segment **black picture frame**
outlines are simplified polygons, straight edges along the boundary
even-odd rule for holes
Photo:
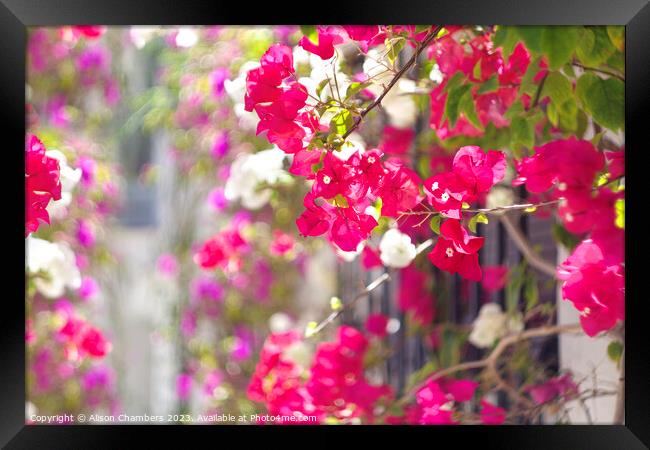
[[[293,427],[300,436],[290,435],[286,427],[244,427],[228,426],[208,427],[168,425],[164,426],[65,426],[25,425],[25,379],[24,304],[19,300],[24,288],[18,260],[25,250],[21,243],[24,195],[18,167],[25,162],[19,149],[24,148],[26,51],[27,27],[81,24],[130,25],[352,23],[356,24],[405,23],[572,25],[626,25],[626,175],[628,208],[626,254],[630,261],[643,257],[643,220],[639,203],[643,194],[641,154],[649,151],[644,135],[650,102],[650,7],[648,0],[496,0],[477,2],[466,0],[445,1],[421,0],[346,2],[271,2],[265,3],[188,0],[181,2],[146,0],[133,1],[103,0],[0,0],[0,121],[6,130],[2,135],[3,154],[10,159],[2,176],[6,232],[1,235],[5,244],[12,243],[3,275],[11,290],[4,292],[0,317],[0,444],[8,448],[121,448],[134,446],[137,438],[146,437],[149,448],[161,443],[181,442],[187,448],[191,439],[201,439],[213,445],[240,445],[252,438],[263,438],[274,446],[294,442],[302,446],[322,441],[338,447],[350,435],[363,434],[363,439],[370,438],[406,437],[416,445],[454,445],[472,442],[479,448],[520,449],[637,449],[650,447],[650,352],[643,308],[644,290],[640,283],[645,265],[630,263],[626,269],[626,336],[625,425],[593,426],[526,426],[408,427],[402,426],[320,427]]]

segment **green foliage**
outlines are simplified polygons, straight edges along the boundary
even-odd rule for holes
[[[406,38],[399,36],[401,37],[397,37],[386,39],[385,44],[387,53],[387,57],[392,64],[396,64],[395,63],[406,42]]]
[[[489,222],[488,218],[484,213],[480,212],[471,217],[468,224],[468,228],[474,233],[476,233],[477,225],[479,223],[488,224]]]
[[[610,78],[604,79],[590,72],[583,74],[578,80],[576,87],[576,93],[586,111],[593,115],[594,120],[604,127],[615,131],[621,129],[624,125],[624,84],[621,80],[614,78]]]
[[[462,112],[462,107],[467,106],[463,102],[463,97],[466,95],[471,95],[471,84],[463,84],[456,87],[450,88],[445,104],[443,121],[445,117],[448,119],[450,128],[454,128],[461,112]]]
[[[607,353],[609,358],[614,362],[618,364],[619,363],[623,353],[623,344],[618,341],[611,341],[607,348]]]
[[[560,68],[570,60],[576,49],[580,36],[579,27],[559,26],[548,26],[543,28],[540,40],[541,50],[547,57],[549,68],[553,70]]]
[[[519,40],[519,36],[515,27],[505,26],[498,26],[493,40],[494,46],[496,48],[501,48],[503,57],[507,60],[511,54]]]
[[[580,61],[586,66],[596,67],[606,62],[609,58],[616,50],[610,38],[606,29],[602,27],[594,27],[592,28],[584,28],[580,29],[580,38],[576,50],[576,54]]]
[[[535,142],[534,125],[531,120],[524,117],[516,117],[511,121],[512,139],[511,141],[513,146],[523,146],[527,148],[532,148]]]
[[[440,214],[436,214],[431,218],[430,223],[430,227],[433,232],[439,235],[440,233],[440,228],[442,217]]]
[[[607,34],[610,39],[612,43],[616,48],[618,50],[622,52],[624,51],[625,43],[625,28],[622,26],[607,26],[606,29]]]
[[[499,85],[498,80],[498,75],[494,75],[490,77],[490,78],[480,85],[476,92],[478,95],[496,91],[498,89]]]
[[[318,38],[318,32],[316,28],[316,26],[310,25],[302,25],[300,27],[302,34],[308,38],[312,43],[317,44],[318,44],[319,39]]]

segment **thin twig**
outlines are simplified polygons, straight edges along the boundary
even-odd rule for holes
[[[621,367],[616,399],[615,410],[613,420],[613,424],[624,424],[625,414],[625,350],[623,350],[623,354],[621,355],[620,364]]]
[[[625,81],[625,77],[619,73],[612,70],[603,69],[586,66],[576,61],[575,60],[572,64],[575,66],[587,71],[591,71],[607,75],[618,79],[624,82]]]
[[[490,208],[468,209],[460,209],[461,213],[481,213],[495,215],[506,212],[533,208],[537,208],[554,205],[559,203],[564,199],[560,198],[553,200],[534,204],[534,203],[517,204],[498,207]],[[410,211],[402,212],[401,215],[430,215],[441,214],[436,211],[427,210],[425,211]]]
[[[533,267],[554,278],[556,275],[556,266],[552,263],[543,258],[536,252],[532,248],[528,240],[520,230],[507,215],[503,215],[500,219],[509,236],[513,241],[528,263]]]
[[[435,372],[429,377],[409,391],[398,403],[403,404],[407,402],[410,397],[428,383],[457,372],[462,371],[483,368],[492,376],[497,375],[497,386],[508,391],[508,388],[513,389],[502,381],[497,368],[498,359],[502,356],[506,349],[518,342],[529,339],[565,333],[574,333],[578,332],[583,328],[578,324],[572,324],[570,325],[561,325],[538,327],[507,336],[500,340],[498,344],[487,357],[481,360],[471,361],[458,364]],[[529,406],[529,399],[521,400],[520,394],[517,393],[517,400]],[[511,390],[510,394],[514,394]]]
[[[399,70],[382,92],[369,106],[360,113],[359,117],[356,118],[354,124],[342,137],[344,140],[359,127],[365,116],[373,109],[378,106],[387,94],[405,73],[415,65],[420,54],[435,38],[442,28],[441,24],[428,34],[416,49],[414,53],[404,66]]]
[[[374,280],[347,302],[344,303],[342,307],[333,312],[326,318],[313,328],[309,330],[309,335],[306,337],[311,337],[317,334],[329,324],[338,318],[344,311],[349,309],[360,300],[366,297],[375,289],[390,280],[390,274],[386,272]],[[419,244],[416,250],[416,256],[430,247],[433,243],[433,239],[429,239]]]

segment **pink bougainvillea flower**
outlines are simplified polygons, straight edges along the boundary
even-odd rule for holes
[[[41,141],[34,135],[28,135],[26,140],[25,187],[26,191],[25,216],[25,236],[38,230],[41,221],[49,224],[49,215],[46,208],[50,201],[61,200],[60,168],[58,160],[45,155],[45,148]]]
[[[335,27],[319,26],[317,28],[317,42],[313,42],[308,36],[303,36],[299,42],[299,44],[303,49],[320,57],[321,59],[326,60],[330,59],[334,54],[334,46],[343,42],[343,39],[339,31]]]
[[[492,150],[486,153],[477,146],[466,146],[460,148],[455,155],[453,162],[453,171],[461,177],[469,192],[472,197],[479,195],[477,194],[488,192],[493,185],[499,182],[504,178],[507,165],[504,152]]]
[[[247,328],[242,326],[238,326],[235,331],[233,343],[230,352],[231,357],[236,360],[241,361],[248,359],[252,354],[253,333]]]
[[[206,374],[203,383],[203,391],[206,395],[210,397],[214,395],[214,391],[222,384],[224,377],[223,373],[218,370],[212,370]]]
[[[369,26],[358,25],[354,26],[350,25],[351,26],[341,26],[347,33],[350,39],[357,41],[361,49],[364,53],[368,51],[369,46],[373,44],[376,38],[380,32],[380,27],[375,25]]]
[[[290,47],[280,44],[274,44],[265,52],[260,61],[262,67],[272,67],[280,69],[280,76],[284,78],[288,77],[291,73],[295,72],[293,65],[293,53]]]
[[[388,154],[398,155],[402,155],[406,153],[412,144],[415,137],[415,131],[411,128],[406,128],[402,129],[387,125],[383,131],[382,140],[379,145],[379,149]]]
[[[212,189],[208,195],[208,203],[212,209],[218,212],[224,210],[228,205],[228,201],[225,196],[224,189],[225,188],[219,187]]]
[[[83,219],[78,221],[77,226],[77,231],[76,236],[78,241],[80,245],[87,248],[91,248],[95,245],[96,239],[94,227],[89,221]]]
[[[403,162],[395,158],[391,158],[384,163],[386,173],[376,194],[382,199],[382,216],[393,217],[398,217],[399,213],[411,210],[422,201],[424,197],[420,193],[419,187],[421,183],[420,177],[412,170],[405,166]]]
[[[216,135],[214,143],[211,150],[211,155],[215,161],[219,161],[222,157],[226,155],[229,149],[229,138],[228,133],[224,132],[220,132]]]
[[[494,405],[482,398],[481,403],[481,408],[480,413],[481,423],[488,425],[499,425],[504,423],[506,418],[506,411],[502,408]]]
[[[535,154],[516,163],[516,166],[519,176],[513,181],[513,185],[520,185],[525,183],[528,191],[537,193],[547,191],[556,183],[560,191],[568,189],[591,189],[594,181],[595,175],[603,169],[605,161],[604,156],[589,141],[581,140],[572,137],[568,139],[552,141],[542,146],[535,148]]]
[[[368,332],[372,334],[381,338],[385,337],[387,334],[388,317],[382,314],[372,314],[367,317],[365,325]]]
[[[293,154],[293,160],[289,170],[289,172],[295,175],[308,177],[313,174],[313,166],[320,162],[322,151],[316,150],[302,149]]]
[[[432,206],[438,211],[447,217],[455,219],[461,219],[461,214],[462,204],[467,192],[467,187],[460,176],[453,172],[444,172],[435,175],[427,179],[424,183],[424,187],[428,202]]]
[[[270,252],[275,255],[283,255],[293,250],[295,243],[294,237],[290,235],[279,230],[273,230],[273,240],[270,246]]]
[[[374,386],[369,384],[365,378],[363,360],[368,344],[366,338],[356,329],[346,326],[341,326],[338,330],[336,341],[319,343],[310,372],[312,374],[306,384],[306,389],[313,399],[314,406],[337,418],[363,417],[371,418],[376,402],[383,397],[389,397],[392,393],[390,387],[386,385]]]
[[[413,264],[405,268],[400,270],[400,284],[398,302],[399,310],[409,313],[415,322],[421,325],[427,326],[432,323],[436,315],[435,305],[436,301],[433,292],[427,285],[427,274],[417,269]]]
[[[605,151],[604,153],[608,164],[610,179],[617,179],[625,174],[625,153],[624,149],[617,151]]]
[[[225,91],[224,87],[225,81],[230,78],[229,69],[222,67],[215,69],[210,75],[210,79],[211,91],[214,98],[218,99],[222,97]]]
[[[210,277],[206,276],[202,276],[193,280],[190,286],[190,291],[194,299],[215,301],[219,301],[223,300],[224,294],[224,289],[217,281]]]
[[[82,279],[81,285],[78,290],[79,297],[83,300],[89,300],[95,298],[98,294],[100,290],[98,284],[95,279],[89,276],[84,276]]]
[[[471,400],[479,384],[479,383],[472,380],[442,379],[439,382],[443,389],[454,397],[454,400],[458,402],[462,402]]]
[[[384,266],[377,251],[366,245],[363,250],[361,259],[363,268],[366,270]]]
[[[469,401],[473,396],[478,383],[470,380],[440,380],[438,381],[429,379],[427,383],[416,392],[416,405],[410,413],[410,421],[420,424],[454,424],[458,422],[453,418],[455,403],[460,402]]]
[[[490,293],[499,291],[504,288],[508,280],[508,268],[503,265],[499,265],[495,266],[487,266],[483,267],[483,274],[482,285],[485,290]]]
[[[347,197],[350,193],[350,186],[354,177],[354,168],[331,153],[327,152],[323,160],[323,168],[317,172],[315,182],[311,191],[317,196],[328,199],[336,197],[339,194]]]
[[[558,398],[563,398],[567,399],[571,398],[578,393],[578,387],[574,381],[570,373],[565,374],[560,376],[554,377],[543,383],[526,387],[525,389],[530,395],[533,400],[538,404],[546,404]]]
[[[173,277],[177,275],[179,271],[179,264],[177,258],[173,254],[169,253],[165,253],[158,257],[156,265],[158,272],[166,276]]]
[[[99,330],[93,327],[88,327],[82,335],[81,337],[80,346],[81,350],[93,357],[102,358],[111,350],[111,344],[103,335]]]
[[[248,250],[248,244],[241,235],[239,227],[245,225],[246,221],[238,223],[234,219],[231,225],[236,228],[226,228],[204,242],[194,254],[194,260],[197,265],[204,269],[212,269],[218,267],[227,272],[236,272],[239,268],[241,264],[241,255]]]
[[[329,236],[330,240],[338,246],[342,251],[355,251],[360,243],[367,239],[373,229],[377,226],[377,222],[375,218],[365,213],[357,213],[353,208],[350,207],[346,208],[337,208],[337,216],[331,227]]]
[[[434,248],[428,255],[430,261],[437,267],[452,274],[457,273],[468,280],[477,281],[481,280],[482,274],[478,259],[478,251],[483,246],[484,238],[471,236],[461,225],[459,220],[453,219],[448,219],[441,226],[441,235],[438,239]]]
[[[605,259],[602,249],[593,240],[589,239],[584,241],[574,249],[573,253],[558,267],[557,274],[558,279],[562,280],[562,295],[565,300],[569,300],[580,313],[580,322],[585,333],[590,336],[594,336],[601,332],[606,331],[614,327],[618,321],[623,321],[625,310],[624,304],[625,280],[621,265],[607,265],[609,261]]]
[[[179,399],[184,400],[188,400],[191,391],[193,380],[191,375],[187,373],[182,373],[177,376],[176,385],[176,393]]]
[[[75,26],[70,27],[72,31],[75,36],[83,36],[89,39],[94,39],[98,38],[105,33],[107,27],[98,25],[79,25]]]
[[[304,198],[303,203],[306,209],[296,220],[296,224],[300,232],[304,236],[318,236],[328,231],[330,227],[330,223],[334,220],[335,216],[332,206],[324,202],[320,205],[316,205],[316,198],[313,193],[308,193]]]

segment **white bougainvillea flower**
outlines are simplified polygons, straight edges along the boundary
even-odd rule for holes
[[[380,258],[383,264],[388,267],[397,268],[403,268],[407,266],[412,262],[416,255],[416,246],[411,242],[411,238],[397,229],[389,229],[383,236],[379,244]]]
[[[78,289],[81,285],[82,279],[76,263],[75,255],[66,243],[53,243],[30,236],[26,241],[26,251],[27,255],[26,262],[27,268],[31,275],[35,275],[35,286],[40,293],[49,298],[57,298],[64,294],[66,287],[70,289]]]
[[[282,167],[286,155],[280,148],[275,147],[252,154],[240,154],[233,163],[230,170],[230,174],[225,186],[224,193],[225,198],[230,201],[240,199],[243,206],[248,209],[259,209],[269,201],[272,191],[265,188],[260,189],[261,184],[273,185],[282,179],[288,177],[287,173]]]
[[[61,194],[61,199],[49,203],[46,209],[51,217],[60,218],[64,217],[72,200],[72,192],[80,180],[82,175],[82,170],[78,168],[73,168],[68,165],[66,156],[58,150],[53,149],[46,151],[46,155],[59,161],[60,171],[60,177],[62,189]]]
[[[496,303],[488,303],[483,305],[476,320],[474,322],[472,331],[469,337],[469,341],[478,348],[488,348],[492,346],[496,340],[510,333],[514,333],[522,331],[524,327],[523,321],[520,315],[510,317],[502,311],[501,306]]]
[[[261,64],[257,61],[248,61],[242,65],[237,77],[231,80],[224,80],[224,89],[234,104],[233,110],[239,119],[239,126],[247,130],[256,130],[259,119],[258,115],[254,112],[245,111],[245,104],[244,100],[246,92],[246,79],[247,75],[250,70],[258,68]]]

